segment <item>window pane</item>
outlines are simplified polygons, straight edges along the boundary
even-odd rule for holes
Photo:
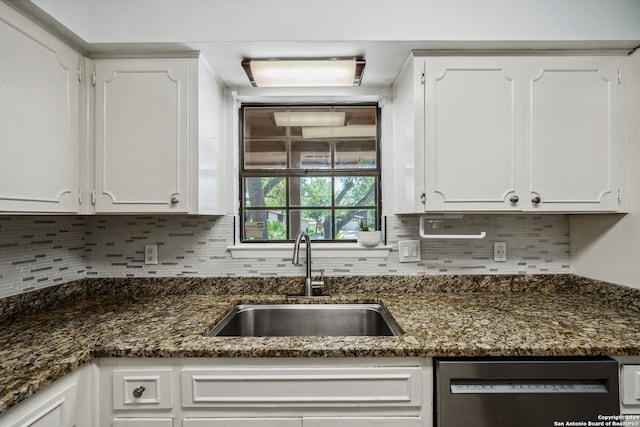
[[[244,169],[283,169],[287,167],[286,150],[286,145],[285,141],[273,140],[274,141],[264,140],[245,140],[244,165]]]
[[[286,127],[276,125],[274,118],[274,113],[279,112],[283,112],[287,110],[286,108],[248,107],[244,109],[244,139],[284,137],[286,134]]]
[[[362,106],[358,107],[336,107],[334,111],[339,114],[344,112],[345,116],[345,126],[377,125],[377,110],[378,109],[366,106]]]
[[[331,152],[330,143],[327,141],[321,141],[295,140],[291,142],[291,167],[294,168],[308,169],[313,168],[322,168],[326,169],[331,167]]]
[[[292,210],[290,214],[290,221],[291,237],[294,238],[300,230],[308,233],[312,240],[329,240],[333,239],[332,232],[331,210],[306,209],[302,210]]]
[[[337,232],[336,239],[343,240],[355,240],[357,237],[357,231],[360,230],[360,222],[361,222],[371,228],[369,230],[378,229],[376,222],[377,214],[375,209],[347,210],[336,210],[335,228]]]
[[[290,206],[314,207],[319,206],[326,207],[330,207],[332,198],[331,178],[327,177],[304,177],[300,178],[290,178]]]
[[[284,108],[270,108],[250,107],[245,110],[244,117],[244,169],[262,169],[287,168],[286,149],[286,127],[277,126],[274,120],[274,113],[287,110]]]
[[[286,211],[282,210],[244,210],[243,236],[244,240],[285,240],[288,238],[286,234]]]
[[[245,207],[286,207],[286,179],[283,177],[266,177],[264,178],[244,178],[244,187],[245,191],[244,204]]]
[[[376,157],[377,159],[376,142],[374,138],[369,140],[363,140],[359,141],[355,140],[351,141],[342,141],[336,142],[335,155],[335,168],[376,168],[377,166]]]
[[[376,206],[376,177],[370,176],[365,177],[341,177],[335,178],[335,202],[336,206]]]

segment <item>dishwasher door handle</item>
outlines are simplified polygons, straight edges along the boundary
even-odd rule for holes
[[[539,382],[497,381],[486,379],[488,380],[477,380],[470,382],[459,383],[452,380],[450,386],[451,394],[581,394],[608,393],[608,390],[604,382],[584,381],[586,382],[574,381],[549,381]]]

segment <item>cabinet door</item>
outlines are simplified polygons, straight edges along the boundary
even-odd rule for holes
[[[616,147],[618,87],[618,60],[606,58],[543,58],[529,61],[526,66],[526,80],[529,97],[527,108],[527,130],[526,135],[527,151],[525,168],[529,174],[527,199],[523,208],[529,210],[560,211],[614,211],[618,209],[618,155]]]
[[[79,146],[80,126],[79,114],[80,96],[79,67],[83,60],[81,56],[6,6],[0,3],[0,211],[75,213],[79,211]]]
[[[189,91],[190,61],[177,59],[131,59],[127,60],[100,60],[96,62],[96,212],[159,212],[187,212],[189,205],[188,197]]]
[[[77,385],[74,383],[60,390],[42,390],[43,395],[39,397],[40,401],[32,402],[28,402],[12,413],[18,413],[22,415],[13,421],[9,421],[8,427],[72,427],[76,425],[76,395]]]
[[[183,421],[183,427],[302,427],[302,418],[185,418]]]
[[[424,60],[410,57],[402,69],[398,78],[393,87],[394,94],[393,117],[393,123],[394,139],[392,148],[394,163],[393,187],[391,192],[393,199],[393,213],[399,214],[412,213],[420,213],[425,210],[421,198],[421,192],[424,186],[424,92],[422,84],[424,68]],[[384,143],[382,149],[388,148]]]
[[[521,208],[510,199],[518,196],[517,190],[521,184],[517,169],[520,154],[518,129],[520,125],[516,81],[519,64],[512,58],[430,58],[425,61],[425,179],[426,210],[466,210],[516,210]]]

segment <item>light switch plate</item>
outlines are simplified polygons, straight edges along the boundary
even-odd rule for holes
[[[417,262],[421,260],[420,244],[420,240],[408,240],[404,241],[398,241],[399,257],[399,262]]]

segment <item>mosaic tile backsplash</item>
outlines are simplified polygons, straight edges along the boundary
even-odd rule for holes
[[[85,220],[81,217],[43,216],[0,216],[0,298],[67,282],[85,277],[86,264],[84,255],[85,245],[84,241],[85,227]]]
[[[233,217],[185,216],[88,216],[84,217],[38,216],[0,216],[0,298],[85,277],[268,276],[304,276],[305,267],[292,265],[290,259],[233,259],[226,248],[234,244]],[[487,237],[481,240],[421,240],[421,262],[399,263],[397,241],[418,239],[419,216],[387,216],[387,241],[393,248],[388,258],[314,258],[314,269],[324,269],[327,276],[364,275],[458,274],[536,274],[569,272],[569,225],[567,215],[467,215],[459,219],[436,220],[428,222],[432,233],[475,234],[485,230]],[[144,265],[144,245],[158,244],[158,265]],[[507,243],[507,262],[493,262],[493,244],[496,240]]]

